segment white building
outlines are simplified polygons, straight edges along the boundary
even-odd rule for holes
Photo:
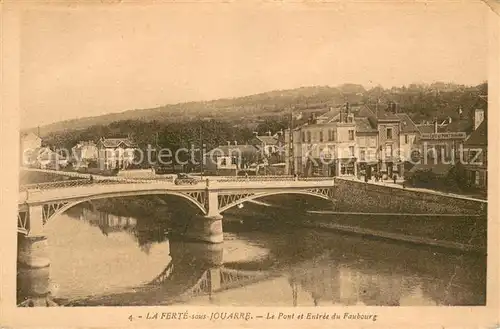
[[[20,139],[20,161],[21,166],[29,165],[27,160],[31,158],[31,154],[36,150],[41,148],[42,140],[39,136],[31,132],[29,133],[25,133],[21,134]]]
[[[98,152],[98,160],[100,169],[125,169],[133,163],[135,157],[135,153],[137,149],[137,145],[128,138],[101,138],[97,144]]]

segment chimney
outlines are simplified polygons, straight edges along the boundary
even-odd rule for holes
[[[484,119],[485,113],[484,109],[475,109],[474,114],[474,118],[473,122],[474,126],[474,130],[476,130],[482,122]]]
[[[258,132],[254,131],[253,134],[256,138],[258,136]]]
[[[234,145],[238,145],[236,140],[235,142],[234,140]]]
[[[350,106],[349,102],[346,102],[346,111],[347,117],[350,113]]]
[[[434,122],[434,133],[437,133],[438,131],[438,125],[437,118]]]
[[[231,142],[229,141],[227,141],[227,145],[230,146],[231,144]]]
[[[271,131],[268,131],[268,136],[271,136],[272,135]]]
[[[448,119],[448,123],[451,124],[452,123],[452,119],[450,116]]]

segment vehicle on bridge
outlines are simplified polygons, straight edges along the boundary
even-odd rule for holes
[[[175,185],[193,185],[198,183],[199,181],[198,179],[191,177],[188,175],[184,173],[179,173],[174,181]]]
[[[182,172],[184,171],[184,167],[183,165],[171,164],[166,164],[164,165],[156,165],[152,167],[154,174],[159,175],[172,174]]]

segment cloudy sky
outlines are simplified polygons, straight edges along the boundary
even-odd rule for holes
[[[389,3],[368,6],[359,4],[289,4],[285,5],[183,4],[169,4],[144,6],[74,7],[69,8],[31,9],[23,14],[21,24],[21,112],[22,127],[29,127],[77,117],[90,116],[180,102],[246,95],[271,90],[313,85],[336,85],[347,82],[363,84],[367,88],[379,83],[386,87],[416,82],[449,81],[467,84],[477,84],[487,79],[487,7],[479,2],[466,1],[437,5]]]

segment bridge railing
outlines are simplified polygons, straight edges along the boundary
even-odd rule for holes
[[[219,179],[215,179],[216,182],[245,182],[250,181],[254,182],[269,181],[293,181],[295,177],[291,176],[287,176],[283,175],[284,176],[247,176],[249,177],[242,176],[226,177]]]
[[[98,179],[94,180],[86,179],[79,180],[73,180],[65,181],[51,182],[32,184],[23,185],[19,187],[19,191],[37,190],[41,190],[62,188],[66,188],[84,186],[88,186],[95,185],[97,186],[111,184],[125,184],[136,183],[138,182],[127,180]]]
[[[280,176],[252,176],[244,177],[240,176],[230,177],[226,177],[219,179],[214,180],[217,182],[249,182],[247,181],[255,182],[278,181],[332,181],[334,177],[297,177],[286,175]]]
[[[301,181],[333,181],[334,179],[334,177],[323,176],[320,176],[316,177],[299,177],[298,180]]]

